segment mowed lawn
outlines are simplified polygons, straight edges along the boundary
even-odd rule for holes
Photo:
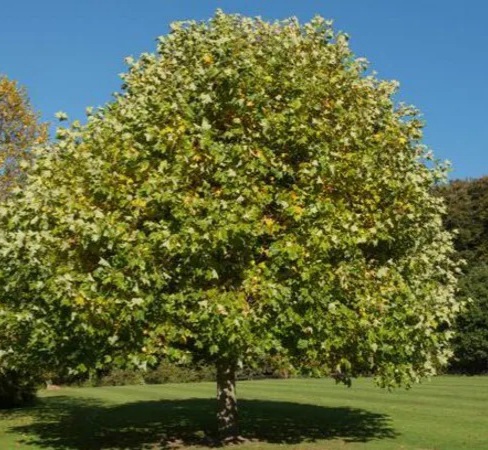
[[[396,449],[470,449],[488,449],[488,377],[465,377],[443,376],[415,387],[411,391],[397,390],[392,393],[376,388],[370,379],[355,380],[351,389],[337,384],[330,380],[301,379],[249,381],[239,383],[238,390],[242,433],[249,441],[241,445],[237,449]],[[91,388],[64,388],[58,391],[42,392],[39,404],[34,407],[0,413],[0,449],[74,449],[78,450],[117,449],[208,448],[213,442],[205,437],[214,435],[215,386],[211,383]]]

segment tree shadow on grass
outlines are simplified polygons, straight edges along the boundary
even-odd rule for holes
[[[10,412],[9,416],[24,415],[33,419],[30,425],[11,426],[9,432],[22,433],[22,445],[35,445],[41,448],[72,450],[134,449],[161,449],[197,445],[211,447],[217,445],[215,439],[215,411],[216,403],[214,399],[197,399],[149,401],[112,405],[88,399],[76,399],[64,396],[44,398],[37,407]],[[239,403],[241,433],[244,438],[261,442],[291,444],[338,438],[351,442],[364,442],[375,439],[393,438],[397,435],[391,426],[389,416],[347,407],[329,407],[278,401],[249,400],[241,399]]]

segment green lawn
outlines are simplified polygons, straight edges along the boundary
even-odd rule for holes
[[[328,380],[310,380],[306,379],[253,381],[238,383],[242,434],[251,441],[240,446],[238,450],[253,449],[421,449],[470,449],[488,449],[488,377],[458,377],[444,376],[418,386],[410,391],[399,390],[391,393],[375,388],[370,379],[357,380],[350,389]],[[202,448],[206,435],[212,435],[214,428],[214,385],[210,383],[96,388],[65,388],[61,390],[41,393],[42,401],[35,407],[0,413],[0,449],[74,449],[79,450],[112,449],[153,449],[172,448],[178,445]]]

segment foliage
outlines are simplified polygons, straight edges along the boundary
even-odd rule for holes
[[[216,381],[216,376],[215,367],[210,365],[198,364],[176,364],[169,361],[163,361],[155,367],[145,370],[141,370],[136,368],[116,369],[107,371],[103,374],[93,375],[88,378],[60,378],[52,377],[53,382],[57,385],[78,386],[116,386],[146,384],[183,383],[209,381]],[[243,367],[238,370],[237,375],[237,380],[247,380],[269,378],[287,378],[291,375],[285,371],[281,371],[275,368],[270,364],[262,363],[259,368],[247,367]]]
[[[473,374],[478,373],[488,373],[488,266],[481,264],[476,266],[471,266],[465,276],[460,279],[460,291],[459,295],[463,298],[472,300],[467,309],[458,318],[456,322],[456,334],[453,341],[454,357],[451,363],[451,368],[456,371]]]
[[[20,186],[25,176],[25,170],[30,165],[32,158],[32,147],[45,141],[47,136],[46,124],[38,124],[38,116],[32,109],[25,90],[19,87],[16,82],[0,75],[0,200],[5,199],[14,188]],[[0,407],[9,407],[18,406],[23,402],[31,402],[36,388],[37,377],[31,376],[29,371],[24,366],[21,371],[8,369],[0,362]],[[0,340],[4,340],[3,332],[0,328]]]
[[[115,386],[147,384],[182,383],[206,381],[215,381],[215,369],[211,366],[179,365],[167,361],[163,361],[156,367],[145,371],[138,369],[114,369],[92,381],[92,384],[96,386]]]
[[[3,368],[0,371],[0,409],[17,407],[32,403],[35,399],[36,393],[39,383],[38,377],[34,377],[23,372]]]
[[[409,384],[433,373],[448,357],[449,325],[460,306],[454,295],[451,235],[442,230],[442,202],[430,192],[433,184],[444,176],[444,167],[423,164],[428,155],[420,142],[422,123],[415,108],[393,104],[397,85],[365,74],[367,63],[351,54],[346,34],[334,33],[330,23],[320,18],[301,26],[295,19],[273,23],[218,13],[210,22],[174,24],[170,35],[160,38],[156,54],[145,54],[137,61],[129,60],[130,69],[124,77],[125,89],[110,105],[91,113],[87,124],[59,130],[57,142],[40,150],[26,187],[0,209],[0,282],[4,308],[0,319],[10,338],[0,344],[6,361],[15,366],[17,349],[21,348],[40,364],[66,365],[77,371],[109,365],[143,367],[165,357],[179,362],[200,361],[254,365],[266,355],[274,356],[283,370],[301,369],[315,375],[334,374],[343,382],[368,369],[382,386]]]
[[[179,383],[183,383],[205,381],[215,381],[215,368],[211,366],[207,366],[201,365],[197,366],[193,365],[178,365],[165,361],[158,365],[155,369],[150,370],[144,374],[144,381],[148,384]]]
[[[468,373],[483,373],[488,372],[488,222],[488,176],[472,180],[456,180],[439,188],[439,194],[445,198],[447,207],[447,214],[445,218],[446,227],[451,230],[456,230],[454,242],[457,251],[460,257],[464,258],[467,264],[464,275],[460,280],[459,297],[465,299],[470,298],[472,301],[464,312],[458,317],[456,329],[457,334],[453,342],[455,355],[450,366],[452,370]]]
[[[146,384],[183,383],[193,382],[216,381],[216,373],[215,369],[212,365],[198,364],[178,364],[168,361],[163,361],[155,367],[144,370],[135,368],[117,369],[110,370],[90,376],[66,377],[53,376],[44,378],[51,380],[55,385],[76,386],[116,386]],[[238,370],[236,376],[238,380],[249,380],[271,378],[288,378],[297,374],[291,374],[287,371],[278,369],[268,362],[263,362],[257,367],[243,367]]]
[[[455,180],[446,185],[440,186],[437,190],[438,194],[444,197],[447,208],[447,214],[445,218],[445,226],[450,230],[456,230],[454,243],[457,251],[461,257],[467,261],[468,266],[482,264],[488,264],[488,177],[482,177],[478,179],[468,180]]]
[[[18,86],[16,82],[0,75],[0,199],[5,197],[22,179],[25,169],[29,164],[32,158],[32,147],[45,141],[47,136],[47,125],[38,123],[38,116],[33,110],[28,99],[26,91]]]
[[[116,369],[101,377],[95,384],[97,386],[114,386],[133,385],[137,385],[144,384],[144,380],[143,375],[141,371],[130,370],[126,369]]]

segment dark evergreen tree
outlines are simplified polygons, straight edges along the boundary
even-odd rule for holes
[[[488,176],[473,180],[456,180],[445,186],[441,187],[439,191],[446,201],[447,211],[445,222],[448,229],[457,231],[455,239],[455,244],[459,257],[466,261],[466,266],[459,285],[460,289],[459,296],[466,299],[470,297],[471,301],[463,314],[457,317],[457,334],[454,340],[454,357],[451,363],[451,368],[455,371],[474,374],[488,372]]]

